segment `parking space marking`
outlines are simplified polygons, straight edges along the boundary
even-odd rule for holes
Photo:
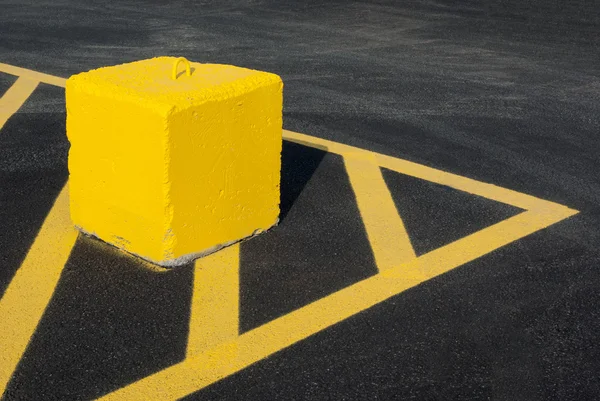
[[[577,211],[563,207],[545,211],[533,210],[523,212],[437,249],[419,257],[414,262],[389,272],[388,277],[396,276],[401,277],[405,275],[407,270],[413,271],[427,279],[435,277],[449,270],[448,266],[458,267],[485,255],[495,250],[574,215]]]
[[[541,199],[536,197],[472,179],[409,161],[340,143],[283,129],[283,136],[286,140],[306,146],[338,154],[342,156],[360,153],[374,161],[381,167],[403,174],[442,185],[526,210],[536,210],[540,211],[547,209],[551,213],[560,209],[572,210],[565,206]]]
[[[361,153],[345,155],[344,160],[346,168],[356,199],[357,203],[379,271],[387,270],[415,259],[416,255],[403,222],[397,210],[389,190],[383,178],[381,171],[374,158],[370,158]]]
[[[449,271],[541,229],[573,215],[579,212],[563,206],[472,180],[466,180],[448,173],[440,172],[432,177],[446,183],[456,178],[458,185],[469,188],[475,193],[490,194],[495,197],[536,208],[524,212],[407,262],[382,271],[378,274],[341,290],[241,335],[232,341],[227,341],[181,362],[113,392],[99,399],[104,401],[129,400],[175,400],[202,389],[316,333],[334,325],[429,279]],[[417,168],[415,172],[409,169],[399,171],[405,174],[412,172],[431,173],[437,170]],[[307,136],[303,134],[291,133],[294,138],[305,141]],[[315,138],[314,147],[323,148],[322,139]],[[393,163],[387,163],[391,167],[399,167]]]
[[[234,341],[222,344],[107,395],[99,399],[105,401],[127,400],[132,401],[151,400],[175,400],[206,387],[314,334],[350,317],[418,284],[422,281],[403,278],[388,278],[379,274],[337,292],[241,335]]]
[[[65,186],[57,198],[27,255],[9,285],[0,301],[0,351],[0,395],[4,392],[8,383],[30,340],[51,298],[64,266],[67,261],[78,234],[72,225],[69,216],[68,188]]]
[[[65,88],[66,81],[64,78],[51,75],[28,69],[7,64],[0,62],[0,72],[4,72],[15,76],[22,77],[48,84]]]
[[[7,121],[24,103],[38,86],[39,81],[22,76],[17,79],[0,99],[0,130],[4,126]]]
[[[234,339],[239,335],[239,256],[240,248],[238,243],[200,259],[195,262],[193,291],[191,307],[187,353],[188,357],[199,353],[204,350],[226,341]]]
[[[385,215],[395,214],[401,223],[401,219],[390,205],[389,190],[385,191],[377,182],[383,179],[378,169],[382,167],[524,209],[521,213],[418,257],[405,256],[395,266],[391,259],[379,258],[385,266],[378,266],[379,273],[247,332],[239,336],[239,247],[233,247],[196,263],[187,355],[185,360],[101,397],[105,400],[136,400],[177,399],[202,389],[316,333],[336,324],[423,282],[487,254],[501,247],[571,216],[579,212],[562,205],[411,162],[319,138],[284,130],[283,137],[289,141],[339,154],[344,158],[362,216],[367,216],[365,226],[373,233],[368,239],[381,238],[389,222],[370,207],[378,207],[382,200],[372,198],[381,195],[387,203]],[[26,347],[50,299],[77,235],[69,219],[68,194],[65,186],[52,208],[26,258],[0,301],[0,319],[5,327],[0,327],[0,346],[7,351],[1,358],[0,387],[3,391]],[[387,231],[391,238],[389,244],[396,246],[408,240],[405,230],[396,227]],[[31,71],[23,75],[28,77],[49,76]],[[59,80],[64,88],[64,79],[50,76],[46,82]],[[383,255],[394,255],[394,251],[385,250]],[[375,188],[369,185],[368,178],[374,180]],[[10,65],[10,71],[24,70]],[[385,242],[381,242],[371,248],[378,249]],[[221,291],[226,295],[222,298],[215,295]],[[210,285],[221,286],[214,292]],[[221,312],[225,318],[219,322]],[[0,70],[7,66],[0,63]]]

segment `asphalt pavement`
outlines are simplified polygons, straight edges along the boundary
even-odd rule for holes
[[[193,61],[233,64],[280,74],[284,82],[284,128],[406,160],[554,202],[578,210],[577,214],[398,294],[191,394],[185,400],[596,400],[600,391],[600,47],[600,6],[593,1],[492,0],[332,1],[139,1],[91,2],[2,0],[0,16],[0,62],[62,77],[90,69],[163,55],[183,56]],[[47,308],[4,393],[5,400],[80,400],[100,397],[185,359],[194,265],[158,271],[95,240],[79,236]],[[282,150],[281,225],[240,245],[239,329],[243,334],[378,273],[377,266],[341,155],[287,141]],[[8,288],[68,176],[64,89],[42,83],[0,130],[0,297]],[[382,168],[382,174],[418,257],[519,213],[521,209]],[[17,77],[0,72],[0,96],[14,83]]]

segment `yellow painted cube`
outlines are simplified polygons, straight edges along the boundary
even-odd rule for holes
[[[70,77],[66,83],[67,133],[71,145],[69,156],[71,215],[74,224],[81,230],[140,257],[164,266],[181,264],[269,228],[278,222],[279,210],[280,158],[282,143],[282,81],[277,75],[228,65],[189,63],[187,73],[183,62],[179,74],[172,70],[178,58],[160,57],[152,59],[97,69]]]

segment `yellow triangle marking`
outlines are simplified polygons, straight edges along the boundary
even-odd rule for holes
[[[429,279],[483,256],[492,251],[571,216],[578,212],[562,205],[418,164],[350,146],[285,130],[284,139],[342,155],[345,159],[362,216],[367,216],[365,223],[370,238],[381,238],[388,227],[396,238],[395,244],[406,243],[405,232],[401,227],[391,228],[373,208],[374,202],[365,202],[364,197],[381,196],[386,205],[384,214],[397,223],[399,218],[390,207],[389,190],[385,191],[373,167],[375,162],[382,167],[511,205],[526,211],[416,258],[405,249],[406,255],[382,249],[381,244],[371,245],[376,254],[393,256],[376,257],[380,273],[334,293],[241,335],[237,334],[239,317],[238,280],[232,276],[239,268],[239,250],[235,248],[213,260],[217,266],[225,266],[225,280],[218,282],[217,269],[204,264],[209,260],[197,263],[187,356],[184,361],[121,388],[101,398],[105,400],[175,400],[202,389],[316,333],[334,325]],[[4,388],[31,337],[57,283],[59,275],[75,240],[75,233],[68,223],[67,194],[63,191],[48,216],[29,253],[0,303],[0,317],[7,335],[0,337],[5,350],[5,337],[16,344],[7,364],[3,363],[0,385]],[[31,77],[63,87],[64,79],[0,63],[0,71]],[[227,295],[222,299],[202,284],[202,277],[215,284]],[[48,275],[49,279],[44,281],[42,294],[33,293],[39,279],[38,273]],[[214,307],[215,314],[224,313],[223,323],[209,316],[210,307],[205,302]],[[21,331],[9,327],[21,320],[26,323]],[[369,177],[374,180],[375,189],[367,186]],[[356,171],[362,166],[370,170],[363,174]],[[34,302],[22,302],[30,296]],[[49,260],[43,255],[54,255]]]
[[[339,154],[345,157],[346,163],[362,216],[366,216],[370,223],[365,222],[370,239],[382,236],[387,226],[371,208],[375,206],[375,202],[359,200],[377,193],[383,197],[385,193],[378,182],[375,189],[368,187],[365,177],[369,176],[377,182],[378,178],[371,167],[363,161],[375,160],[383,167],[528,210],[428,253],[417,258],[408,258],[394,266],[389,265],[391,258],[376,258],[377,264],[383,260],[384,266],[379,266],[380,273],[314,302],[231,340],[197,354],[176,365],[158,372],[107,395],[101,400],[112,400],[177,399],[199,390],[306,338],[427,280],[487,254],[492,251],[575,214],[579,212],[558,204],[414,163],[310,136],[284,130],[284,139]],[[394,229],[395,236],[404,237],[405,230]],[[360,167],[370,169],[362,177],[357,171]],[[396,238],[396,243],[404,243],[404,239]],[[392,215],[391,209],[386,206],[388,216]],[[381,246],[371,244],[374,250]]]

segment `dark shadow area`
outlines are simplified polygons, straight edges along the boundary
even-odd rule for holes
[[[65,118],[63,89],[41,84],[16,114],[9,119],[0,132],[0,295],[2,295],[28,251],[57,196],[67,179],[67,155],[69,145],[65,135]]]
[[[294,204],[280,225],[265,233],[241,243],[240,266],[240,331],[245,332],[368,277],[376,273],[376,267],[368,240],[341,156],[302,146],[287,144],[288,169],[302,164],[300,155],[305,151],[311,156],[304,159],[309,167],[314,167],[320,161],[310,180],[308,174],[289,183]],[[311,171],[301,167],[299,171]]]
[[[80,236],[66,265],[55,293],[35,334],[7,389],[6,398],[11,400],[80,399],[92,399],[183,360],[187,342],[193,275],[192,265],[170,270],[153,270],[134,258],[96,240]]]
[[[41,227],[44,220],[65,182],[67,178],[66,172],[61,169],[47,170],[42,178],[37,172],[28,172],[10,173],[0,172],[0,184],[3,188],[0,192],[0,296],[1,297],[21,264]]]
[[[511,205],[498,202],[442,185],[395,172],[387,169],[381,169],[383,176],[408,233],[415,252],[419,256],[467,236],[524,211]]]
[[[280,221],[283,222],[298,197],[319,166],[326,153],[321,150],[287,141],[283,141],[281,159],[281,185],[280,190],[281,194],[280,213]]]

